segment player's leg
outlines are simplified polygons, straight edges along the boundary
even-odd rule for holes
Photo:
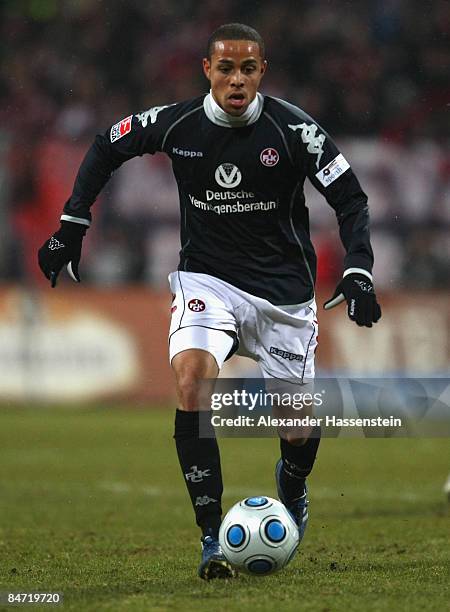
[[[197,525],[202,529],[202,560],[199,570],[200,577],[207,579],[219,577],[232,577],[234,572],[224,557],[218,543],[218,533],[222,515],[221,500],[223,488],[219,449],[210,420],[208,405],[213,383],[223,362],[232,349],[234,340],[229,332],[196,326],[177,330],[170,338],[171,365],[175,375],[179,407],[176,412],[174,435],[179,461],[195,514]],[[200,413],[201,411],[203,427],[200,431]]]
[[[179,403],[175,418],[175,438],[178,456],[195,513],[197,525],[201,528],[203,535],[212,535],[217,538],[221,520],[221,507],[222,481],[219,450],[212,426],[210,432],[204,432],[208,437],[200,435],[200,408],[202,404],[201,396],[205,389],[205,379],[215,379],[219,371],[214,355],[203,350],[189,349],[175,355],[171,362],[175,376],[177,393]]]
[[[231,567],[226,561],[220,549],[217,538],[221,517],[222,480],[219,450],[209,416],[203,410],[201,420],[199,411],[205,408],[210,409],[210,399],[206,381],[215,379],[226,358],[233,352],[236,336],[237,324],[227,288],[217,279],[209,275],[178,271],[168,277],[173,296],[169,344],[170,361],[175,374],[179,404],[175,420],[175,440],[182,473],[193,507],[197,523],[202,531],[202,560],[199,570],[200,577],[207,579],[218,576],[229,577],[232,573]],[[199,429],[200,421],[209,425],[209,431]]]
[[[291,378],[285,381],[266,377],[266,391],[283,398],[283,405],[273,406],[273,411],[276,417],[289,421],[301,418],[305,425],[297,426],[284,426],[278,428],[281,456],[275,467],[275,475],[279,499],[284,503],[294,517],[299,527],[300,541],[303,536],[306,528],[308,517],[308,505],[306,479],[312,471],[320,441],[321,429],[308,423],[307,420],[313,417],[312,405],[308,402],[299,409],[302,397],[313,397],[314,393],[313,381],[296,384],[295,379]],[[288,406],[286,398],[292,398],[292,403]]]
[[[299,526],[300,541],[303,537],[306,529],[308,518],[308,504],[306,479],[312,471],[316,458],[321,437],[321,426],[306,425],[305,427],[279,430],[281,459],[276,464],[275,475],[279,497],[294,516]],[[314,362],[317,343],[317,323],[313,309],[310,306],[302,309],[296,314],[304,324],[290,332],[297,335],[300,347],[297,351],[301,358],[296,366],[289,368],[290,381],[299,383],[292,392],[296,392],[304,396],[314,397],[314,377],[315,373]],[[312,402],[302,407],[300,414],[291,408],[291,417],[299,416],[311,419],[314,415],[314,406]],[[286,337],[285,331],[282,325],[280,331],[281,337]]]
[[[317,343],[317,321],[315,315],[315,304],[284,309],[259,301],[253,301],[254,311],[254,324],[240,329],[244,336],[248,328],[254,330],[257,359],[266,379],[266,390],[288,393],[293,397],[295,393],[313,392],[314,366],[314,356]],[[308,508],[306,479],[312,471],[320,442],[320,427],[307,427],[279,429],[281,457],[276,466],[276,481],[280,499],[288,508],[294,516],[299,526],[300,538],[304,533],[308,516]],[[293,417],[313,417],[313,406],[304,406],[301,411],[297,411],[288,406],[280,416]]]
[[[280,499],[292,513],[299,527],[300,539],[302,538],[306,529],[308,517],[308,504],[306,479],[312,471],[320,442],[320,427],[313,427],[308,438],[288,439],[280,434],[280,445],[281,457],[276,465],[275,472],[278,494]]]

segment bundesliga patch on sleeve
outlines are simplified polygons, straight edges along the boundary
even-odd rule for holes
[[[110,139],[112,143],[123,137],[131,131],[131,128],[133,115],[130,115],[119,122],[112,126],[110,133]]]
[[[348,169],[351,168],[349,164],[342,154],[340,154],[336,157],[315,175],[324,187],[326,187],[336,180],[340,176]]]

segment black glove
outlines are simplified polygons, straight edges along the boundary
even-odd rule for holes
[[[50,280],[52,289],[56,286],[56,280],[63,266],[67,263],[67,269],[69,274],[76,282],[80,282],[78,267],[81,255],[82,240],[86,232],[87,226],[68,221],[62,221],[60,229],[51,236],[38,251],[38,259],[39,265],[46,278]]]
[[[377,302],[373,285],[369,278],[363,274],[351,273],[344,277],[338,285],[331,299],[324,303],[324,307],[327,311],[345,300],[347,301],[349,318],[354,321],[360,326],[372,327],[372,323],[376,323],[381,317],[381,310],[380,306]]]

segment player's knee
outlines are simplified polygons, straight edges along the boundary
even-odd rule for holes
[[[176,378],[177,392],[180,408],[186,411],[194,411],[207,408],[207,404],[212,390],[212,384],[211,379],[215,378],[217,368],[212,369],[210,361],[204,355],[197,359],[195,358],[174,359],[172,363]]]
[[[189,411],[196,411],[200,409],[201,385],[201,378],[188,371],[185,371],[177,377],[177,393],[181,410]]]

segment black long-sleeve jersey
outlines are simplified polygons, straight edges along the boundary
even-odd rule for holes
[[[136,156],[161,151],[170,157],[178,187],[181,211],[181,233],[180,270],[208,274],[221,279],[249,293],[266,299],[276,305],[298,304],[311,300],[314,295],[316,258],[309,234],[309,217],[303,190],[304,181],[307,176],[335,210],[339,226],[341,239],[346,251],[344,268],[371,271],[373,256],[369,238],[367,198],[349,165],[329,136],[314,120],[300,109],[282,100],[258,94],[259,111],[253,121],[237,126],[216,124],[207,108],[209,94],[185,102],[153,108],[124,119],[97,137],[81,165],[72,194],[64,208],[62,219],[90,225],[90,207],[112,173],[124,162]]]

